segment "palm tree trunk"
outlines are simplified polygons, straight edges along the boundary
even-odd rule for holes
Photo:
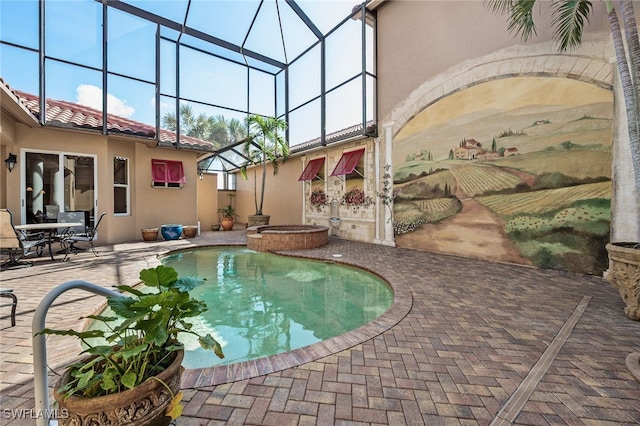
[[[263,151],[262,166],[262,172],[261,193],[259,205],[259,210],[258,208],[257,212],[258,215],[262,215],[263,203],[265,190],[266,172],[266,167],[267,169],[266,162],[266,155]]]
[[[630,68],[632,65],[632,59],[627,59],[621,28],[615,10],[611,6],[609,1],[607,1],[608,16],[616,55],[618,69],[620,76],[626,110],[632,160],[634,171],[635,185],[637,193],[640,194],[640,131],[638,125],[638,110],[636,90],[634,86]]]
[[[625,30],[627,47],[629,54],[629,63],[633,89],[632,97],[635,101],[636,112],[635,117],[636,131],[640,138],[640,40],[638,33],[634,8],[632,0],[624,0],[621,3]],[[639,146],[640,140],[635,140]]]

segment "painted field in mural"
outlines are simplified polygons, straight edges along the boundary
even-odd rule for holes
[[[611,181],[613,96],[611,91],[587,83],[561,78],[515,77],[483,83],[443,98],[414,117],[401,129],[394,141],[394,224],[397,245],[458,255],[594,274],[601,274],[607,267],[605,244],[609,241]]]

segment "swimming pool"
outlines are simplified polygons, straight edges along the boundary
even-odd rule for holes
[[[359,269],[334,263],[280,256],[271,253],[257,252],[241,247],[204,247],[175,252],[159,258],[161,262],[176,269],[180,276],[194,275],[205,280],[206,284],[192,291],[192,295],[206,302],[209,310],[194,322],[194,328],[203,333],[211,332],[223,345],[225,359],[221,360],[201,348],[195,339],[186,339],[184,367],[191,369],[242,362],[287,352],[346,333],[374,320],[388,310],[393,301],[393,292],[386,282],[375,275]]]

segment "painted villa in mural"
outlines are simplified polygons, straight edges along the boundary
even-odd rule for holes
[[[611,183],[613,97],[610,90],[583,82],[560,78],[515,77],[481,83],[441,99],[418,114],[399,132],[394,148],[395,233],[398,246],[553,268],[561,268],[577,272],[599,274],[607,268],[604,247],[609,240]]]

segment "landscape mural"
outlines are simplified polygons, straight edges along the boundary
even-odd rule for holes
[[[612,90],[572,79],[537,77],[512,77],[479,84],[445,97],[416,115],[399,132],[394,140],[394,229],[398,246],[497,261],[503,261],[598,275],[608,268],[605,244],[609,241],[610,222],[613,100]]]

